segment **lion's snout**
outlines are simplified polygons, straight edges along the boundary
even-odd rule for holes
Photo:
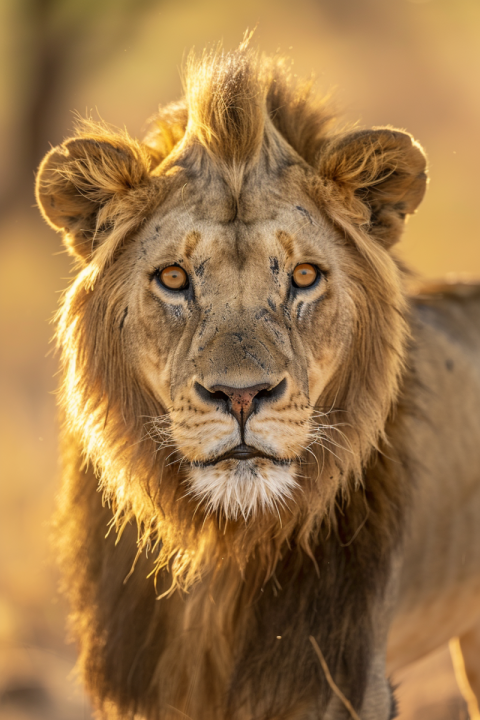
[[[246,423],[251,414],[259,411],[266,403],[274,403],[284,395],[287,385],[287,381],[284,377],[280,382],[264,382],[249,386],[231,386],[223,384],[210,384],[210,387],[205,387],[198,382],[194,382],[194,392],[204,402],[213,406],[218,410],[231,414],[238,422],[243,436]]]

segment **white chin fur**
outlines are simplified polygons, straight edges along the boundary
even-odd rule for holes
[[[292,497],[293,491],[299,487],[294,475],[294,465],[277,465],[270,461],[261,459],[252,459],[248,460],[226,460],[211,466],[191,466],[187,481],[190,487],[189,494],[205,506],[207,513],[222,512],[226,519],[235,520],[242,516],[246,519],[265,512],[278,512],[278,507],[287,503]]]

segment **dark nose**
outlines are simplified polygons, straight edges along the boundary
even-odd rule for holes
[[[248,418],[254,410],[258,409],[259,404],[279,399],[284,393],[286,386],[286,378],[272,388],[269,383],[264,383],[248,387],[238,388],[222,385],[213,385],[209,390],[198,383],[195,383],[195,390],[203,400],[212,404],[221,405],[222,409],[231,413],[237,420],[243,429]]]

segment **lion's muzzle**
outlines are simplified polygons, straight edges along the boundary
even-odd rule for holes
[[[247,387],[232,387],[220,384],[214,384],[209,389],[195,382],[194,389],[202,400],[233,415],[239,423],[243,440],[245,424],[251,414],[259,410],[261,405],[274,402],[282,397],[286,388],[286,378],[273,386],[270,382],[261,383]]]

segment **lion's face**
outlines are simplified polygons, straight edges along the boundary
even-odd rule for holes
[[[257,188],[239,204],[236,220],[228,222],[231,206],[226,193],[220,194],[217,186],[214,192],[183,192],[183,205],[159,210],[141,232],[122,262],[131,270],[124,303],[128,310],[123,331],[134,354],[136,370],[168,414],[169,435],[187,472],[188,492],[214,510],[222,509],[227,517],[245,516],[288,500],[300,474],[299,459],[306,460],[314,437],[311,420],[319,397],[344,356],[356,319],[346,276],[348,255],[337,232],[301,189],[295,188],[294,197],[284,198],[264,187],[260,212]],[[174,266],[183,270],[181,288],[169,288],[162,280],[162,270]],[[294,270],[304,264],[313,267],[306,288],[295,283]]]

